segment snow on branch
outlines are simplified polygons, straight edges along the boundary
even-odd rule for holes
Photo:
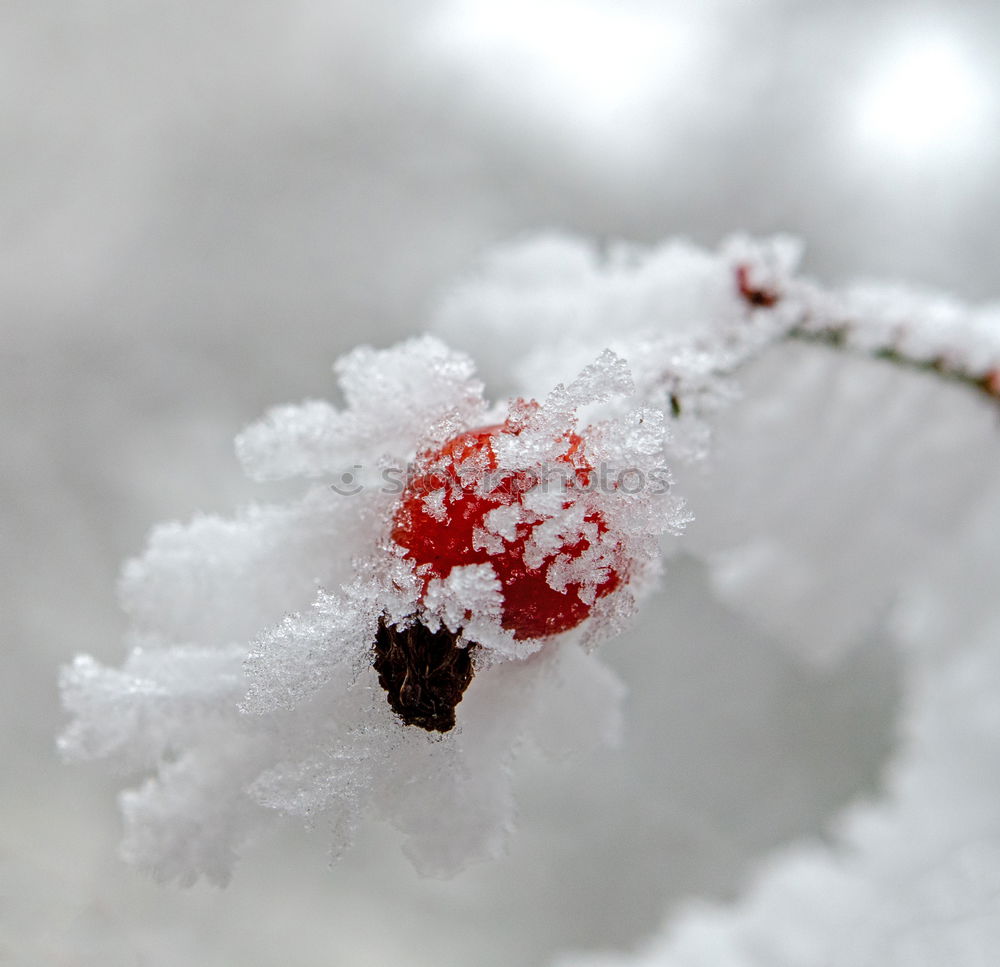
[[[720,598],[816,658],[834,660],[890,612],[910,670],[911,700],[893,797],[846,820],[842,837],[857,854],[847,864],[827,848],[804,847],[777,861],[739,908],[690,913],[634,962],[654,964],[752,964],[821,964],[828,945],[798,946],[784,933],[783,912],[796,901],[815,938],[839,937],[852,916],[879,912],[853,963],[910,963],[891,940],[913,911],[944,922],[942,962],[965,964],[953,950],[994,928],[948,922],[940,891],[954,889],[977,918],[995,892],[994,770],[996,661],[994,614],[987,609],[978,623],[925,587],[921,621],[893,596],[936,574],[941,588],[962,588],[969,559],[941,554],[943,532],[960,526],[950,507],[982,508],[980,527],[960,518],[983,575],[997,574],[993,535],[1000,519],[987,451],[996,420],[980,420],[983,399],[1000,397],[1000,312],[901,287],[868,285],[830,292],[797,275],[800,248],[794,240],[733,238],[713,253],[676,240],[648,249],[548,236],[497,250],[447,294],[427,335],[384,350],[361,347],[335,364],[346,405],[315,401],[277,408],[239,435],[238,458],[253,479],[306,478],[297,501],[154,528],[144,553],[124,567],[120,595],[131,624],[120,669],[81,655],[61,673],[62,701],[72,718],[59,742],[68,759],[106,761],[133,778],[122,798],[125,858],[165,881],[225,883],[249,841],[282,817],[329,829],[334,856],[347,848],[362,821],[383,818],[404,833],[406,853],[421,872],[443,876],[501,852],[514,818],[509,766],[525,738],[545,749],[610,741],[619,733],[623,687],[592,651],[624,628],[642,599],[657,587],[663,554],[692,518],[674,490],[674,470],[698,519],[685,533],[686,549],[706,561]],[[845,378],[813,343],[845,348],[977,388],[944,415],[922,385],[879,383],[866,359]],[[933,833],[918,800],[952,783],[951,835]],[[969,849],[986,864],[972,885],[958,885],[960,852]],[[983,457],[983,475],[947,475],[967,450]],[[928,477],[928,452],[938,473],[929,499],[911,485]],[[968,650],[941,645],[960,627]],[[918,878],[907,870],[913,856],[927,860]],[[801,434],[780,435],[793,413]],[[842,407],[820,432],[818,415]]]
[[[758,240],[734,235],[713,252],[676,239],[651,247],[616,242],[600,248],[589,240],[562,235],[542,235],[495,249],[447,293],[436,313],[433,328],[454,345],[476,351],[488,383],[521,392],[577,370],[599,348],[610,347],[629,362],[639,397],[678,418],[678,443],[687,440],[693,456],[707,453],[704,421],[732,398],[733,383],[727,378],[768,346],[786,339],[807,339],[853,350],[964,382],[994,399],[1000,399],[1000,304],[972,308],[942,294],[900,285],[867,283],[832,292],[797,274],[802,245],[787,235]]]

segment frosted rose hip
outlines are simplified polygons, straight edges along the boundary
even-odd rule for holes
[[[517,639],[542,638],[571,629],[589,617],[593,601],[613,591],[622,581],[620,548],[612,541],[606,550],[617,564],[605,568],[592,593],[581,597],[581,583],[567,582],[564,592],[550,585],[548,570],[555,562],[570,563],[604,540],[610,530],[599,510],[584,511],[575,530],[571,527],[560,545],[543,553],[530,553],[535,527],[553,520],[553,516],[526,505],[525,497],[545,483],[561,489],[560,510],[568,512],[594,481],[595,471],[587,461],[585,441],[578,433],[566,431],[556,457],[549,465],[511,471],[500,469],[495,445],[502,435],[518,436],[520,423],[510,418],[505,423],[469,431],[419,458],[417,475],[408,482],[393,518],[392,537],[415,562],[426,589],[431,579],[445,579],[454,567],[488,563],[492,566],[503,591],[502,625]]]

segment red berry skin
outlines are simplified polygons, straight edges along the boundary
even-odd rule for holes
[[[546,580],[546,571],[557,555],[546,556],[537,568],[528,568],[523,557],[533,524],[543,519],[523,511],[526,521],[516,524],[515,539],[503,542],[502,550],[492,553],[474,545],[474,531],[486,527],[485,515],[498,508],[520,503],[522,496],[540,482],[543,469],[497,472],[498,462],[492,445],[500,434],[517,434],[520,426],[511,419],[503,423],[466,432],[418,458],[418,473],[407,483],[394,515],[391,536],[415,563],[426,587],[433,578],[446,578],[453,567],[491,563],[503,591],[502,625],[518,640],[545,638],[574,628],[588,617],[593,606],[578,597],[579,584],[568,584],[565,593],[553,589]],[[594,470],[586,459],[583,437],[568,431],[562,437],[565,443],[552,467],[567,484],[568,494],[564,509],[572,504],[572,491],[588,487]],[[429,511],[423,497],[445,488],[448,492],[440,519]],[[613,592],[621,583],[620,569],[612,569],[606,579],[596,587],[596,599]],[[583,519],[596,525],[599,540],[609,531],[602,514],[592,510]],[[590,547],[583,537],[574,544],[561,547],[558,553],[578,556]],[[486,477],[490,482],[485,488],[480,485]]]

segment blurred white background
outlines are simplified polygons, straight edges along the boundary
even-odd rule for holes
[[[680,592],[649,607],[639,628],[606,656],[627,674],[669,626],[687,642],[659,673],[690,679],[691,706],[659,710],[648,661],[632,683],[627,750],[566,764],[526,764],[521,777],[523,824],[508,859],[445,884],[417,879],[385,831],[372,828],[344,863],[327,870],[321,839],[292,831],[246,858],[229,890],[163,891],[117,861],[116,781],[57,761],[56,668],[80,650],[117,664],[123,625],[113,593],[120,560],[137,552],[151,523],[274,496],[241,480],[230,440],[269,404],[331,394],[330,361],[360,341],[384,346],[423,327],[439,294],[484,246],[548,227],[651,242],[677,233],[711,246],[731,230],[795,232],[807,241],[807,271],[829,284],[862,275],[915,280],[974,300],[997,296],[1000,208],[1000,6],[993,2],[870,2],[563,0],[446,2],[102,0],[0,4],[0,365],[3,693],[0,703],[0,961],[15,964],[541,964],[563,947],[629,946],[654,928],[673,896],[733,894],[755,855],[801,832],[818,831],[842,803],[873,789],[892,736],[892,658],[875,645],[833,675],[815,681],[709,601],[698,568],[681,563],[672,578]]]

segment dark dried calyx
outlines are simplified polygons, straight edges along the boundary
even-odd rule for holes
[[[479,645],[458,646],[458,633],[452,633],[442,625],[437,631],[431,631],[417,619],[406,628],[395,627],[383,616],[379,621],[374,648],[373,664],[391,707],[405,723],[431,731],[448,732],[456,725],[455,710],[473,677],[472,653]]]

